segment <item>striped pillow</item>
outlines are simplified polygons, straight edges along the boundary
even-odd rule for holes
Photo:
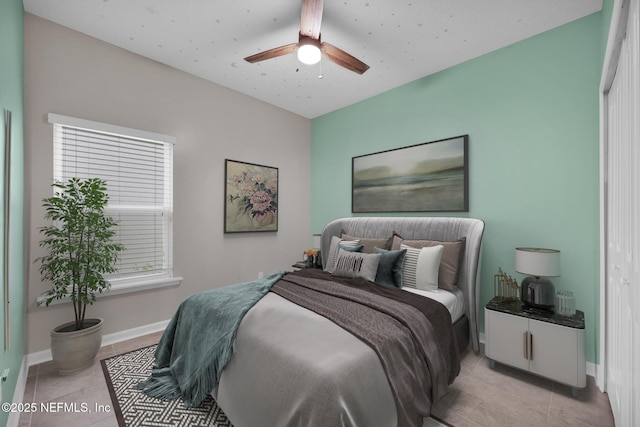
[[[354,277],[361,277],[373,282],[376,276],[381,254],[368,254],[356,252],[348,252],[341,248],[338,250],[338,256],[332,274],[336,276],[353,278]]]
[[[440,245],[429,247],[424,247],[419,249],[404,245],[399,246],[407,251],[405,257],[402,273],[402,286],[416,288],[421,290],[434,291],[438,289],[438,280],[439,268],[444,246]]]
[[[341,247],[348,251],[357,252],[362,251],[362,246],[359,240],[346,241],[336,236],[333,236],[331,242],[329,251],[327,255],[326,262],[324,271],[331,272],[335,269],[335,263],[338,256],[338,251]]]
[[[416,248],[421,248],[427,246],[443,245],[444,249],[441,261],[439,276],[439,288],[454,291],[457,287],[457,283],[459,274],[460,266],[463,262],[466,243],[466,238],[464,237],[459,240],[450,242],[433,240],[406,240],[394,233],[392,240],[391,250],[398,250],[402,244]]]

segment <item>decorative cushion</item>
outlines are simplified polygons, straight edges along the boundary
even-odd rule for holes
[[[382,249],[389,250],[391,246],[392,236],[386,239],[375,239],[359,237],[350,236],[343,230],[341,234],[342,241],[352,241],[356,240],[360,242],[364,247],[362,251],[364,253],[375,253],[373,248],[377,247]]]
[[[396,250],[400,248],[402,244],[415,248],[430,247],[440,245],[444,246],[444,250],[441,261],[438,287],[446,290],[453,291],[457,289],[457,284],[460,264],[463,260],[466,243],[466,238],[451,242],[445,242],[430,240],[406,240],[394,233],[392,240],[391,250]]]
[[[401,245],[401,249],[407,249],[402,274],[402,286],[416,288],[421,290],[434,291],[438,289],[438,275],[440,263],[444,249],[443,245],[419,248],[413,248],[405,245]]]
[[[374,281],[377,271],[381,254],[368,254],[357,252],[350,252],[340,248],[338,252],[338,256],[332,274],[341,277],[361,277],[370,281]]]
[[[360,252],[363,247],[358,240],[344,241],[340,238],[336,236],[333,236],[331,242],[329,252],[327,256],[325,268],[324,270],[329,272],[333,271],[338,254],[338,250],[340,247],[347,251]]]
[[[374,253],[381,255],[375,280],[375,283],[385,286],[394,287],[402,287],[402,272],[406,250],[404,249],[396,251],[389,251],[378,247],[374,247]]]

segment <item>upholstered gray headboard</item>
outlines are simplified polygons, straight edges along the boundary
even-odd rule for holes
[[[479,352],[478,312],[481,246],[484,228],[484,222],[480,219],[444,217],[352,217],[337,219],[327,224],[323,231],[321,239],[321,254],[328,254],[332,236],[340,236],[343,230],[347,235],[370,238],[390,238],[394,232],[408,240],[425,240],[454,241],[466,237],[466,246],[464,254],[464,259],[461,265],[457,284],[464,294],[466,302],[466,315],[469,320],[470,340],[474,352]]]

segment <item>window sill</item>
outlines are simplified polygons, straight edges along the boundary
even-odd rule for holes
[[[166,287],[179,286],[184,278],[180,277],[164,277],[147,280],[143,280],[112,286],[110,290],[96,294],[96,299],[122,294]],[[70,296],[50,302],[50,305],[62,304],[71,302]],[[36,300],[36,304],[39,306],[46,306],[46,299],[43,293]]]

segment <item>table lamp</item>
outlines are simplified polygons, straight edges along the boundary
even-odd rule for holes
[[[555,288],[553,284],[547,277],[555,277],[560,276],[560,251],[555,249],[531,248],[521,247],[516,249],[515,258],[515,268],[517,272],[529,275],[528,277],[524,278],[521,284],[521,300],[527,306],[548,310],[553,310],[555,302]]]
[[[322,256],[320,248],[321,248],[321,234],[313,234],[312,237],[312,246],[317,252],[316,259],[315,257],[316,267],[321,268],[322,268]]]

